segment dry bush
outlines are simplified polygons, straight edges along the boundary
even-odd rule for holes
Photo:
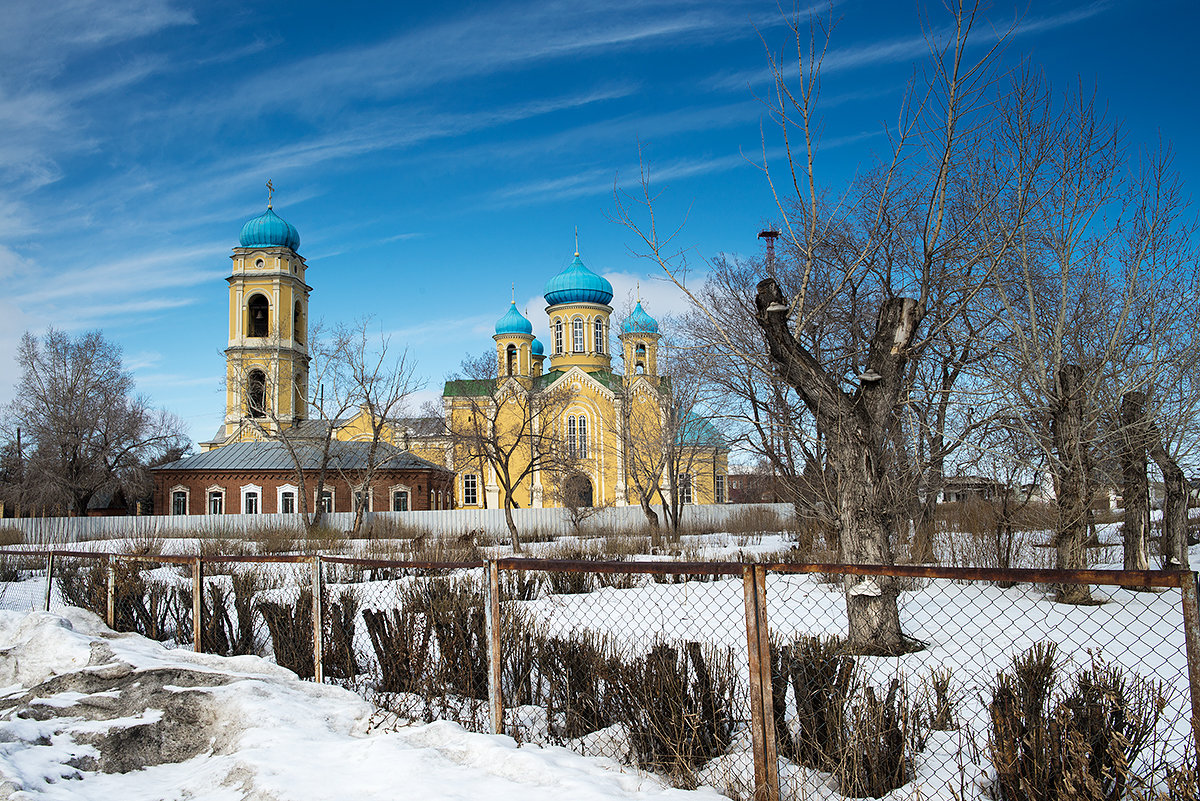
[[[302,679],[313,678],[315,674],[313,639],[313,597],[310,589],[306,587],[300,589],[296,602],[259,601],[256,608],[265,620],[269,630],[276,663],[293,671]]]
[[[263,578],[257,570],[242,570],[231,575],[229,590],[221,582],[206,582],[204,594],[202,645],[205,652],[224,656],[245,655],[263,655],[264,645],[258,635],[253,607],[255,596],[264,586]]]
[[[474,562],[483,561],[485,557],[472,534],[452,539],[419,537],[410,541],[409,549],[405,559],[415,561],[440,562]]]
[[[720,530],[735,535],[752,535],[759,536],[784,532],[791,532],[799,535],[800,530],[793,515],[779,513],[771,508],[749,507],[736,507],[727,517]]]
[[[953,678],[951,668],[933,669],[922,683],[926,718],[929,729],[937,731],[950,731],[958,728],[955,710],[957,703],[951,690]]]
[[[258,553],[265,554],[283,554],[292,553],[296,548],[297,529],[289,526],[273,525],[265,525],[248,530],[245,534],[245,540],[256,543]]]
[[[680,787],[696,787],[695,770],[711,759],[724,753],[729,746],[735,729],[733,714],[737,692],[737,674],[733,650],[727,649],[703,649],[698,642],[686,642],[681,647],[664,643],[655,644],[647,655],[622,663],[613,694],[613,702],[618,718],[628,727],[634,763],[639,767],[664,774]]]
[[[6,547],[23,544],[25,543],[25,532],[18,528],[13,526],[0,527],[0,547]]]
[[[560,743],[612,725],[615,721],[615,681],[619,674],[620,664],[611,641],[604,635],[588,632],[574,632],[568,638],[557,637],[539,638],[536,653],[537,666],[542,680],[542,704],[546,710],[551,739]]]
[[[867,685],[852,698],[845,715],[846,726],[842,750],[834,771],[840,793],[847,796],[880,798],[909,782],[913,776],[915,754],[925,747],[919,724],[920,716],[910,704],[903,680],[895,677],[889,684],[885,694],[880,695],[874,687]]]
[[[840,753],[845,711],[850,695],[857,685],[856,661],[846,651],[841,639],[801,636],[788,645],[772,649],[772,681],[775,699],[776,732],[780,754],[802,765],[825,771],[832,771]],[[796,718],[795,733],[787,727],[786,700],[790,683]]]
[[[808,767],[833,774],[841,794],[852,797],[881,797],[911,780],[916,753],[923,749],[922,715],[909,700],[903,677],[894,678],[883,691],[863,682],[855,660],[840,639],[801,636],[788,645],[772,649],[772,678],[777,744],[780,755]],[[786,703],[789,686],[795,714],[794,729],[788,727]]]
[[[1097,656],[1071,679],[1061,683],[1056,644],[1045,642],[1014,658],[1011,671],[999,673],[993,685],[990,706],[989,754],[997,775],[992,789],[1001,801],[1110,801],[1132,796],[1131,789],[1153,784],[1134,770],[1139,756],[1148,745],[1152,753],[1156,727],[1166,703],[1161,685],[1102,662]]]
[[[191,621],[192,602],[190,584],[185,587],[166,584],[154,578],[146,578],[146,569],[138,562],[114,560],[113,630],[120,632],[134,632],[159,641],[189,642],[192,638]],[[59,569],[55,580],[61,596],[68,605],[84,608],[106,619],[108,607],[108,565],[103,561],[66,560]]]
[[[322,662],[324,676],[335,679],[350,680],[362,671],[354,649],[354,641],[356,624],[359,614],[360,605],[357,597],[352,589],[343,589],[335,601],[328,602],[323,618],[324,625]]]

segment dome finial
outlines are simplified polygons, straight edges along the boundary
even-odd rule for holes
[[[268,188],[268,209],[271,209],[273,206],[273,193],[275,188],[270,178],[266,183],[266,187]]]
[[[511,285],[511,301],[515,306],[515,281]]]
[[[640,281],[638,281],[636,285],[637,287],[637,301],[640,305],[641,300],[640,289]]]
[[[577,257],[581,254],[579,253],[578,230],[578,226],[575,226],[574,232],[575,234],[575,251],[574,255]]]

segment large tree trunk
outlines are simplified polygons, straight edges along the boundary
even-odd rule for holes
[[[1145,412],[1145,395],[1140,392],[1130,392],[1123,395],[1121,407],[1122,446],[1121,461],[1123,480],[1124,529],[1123,534],[1123,566],[1125,570],[1149,570],[1147,541],[1149,536],[1149,515],[1147,465],[1147,438]]]
[[[838,443],[834,457],[838,466],[838,524],[840,539],[839,557],[843,564],[889,565],[894,563],[889,522],[892,518],[883,497],[882,477],[876,469],[877,462],[868,448],[857,447],[853,442]],[[856,653],[896,654],[904,650],[904,642],[899,621],[897,599],[893,582],[880,577],[847,576],[843,580],[846,597],[848,625],[848,645]]]
[[[1054,463],[1058,517],[1054,541],[1056,552],[1056,568],[1062,570],[1077,570],[1086,568],[1086,551],[1088,490],[1087,461],[1083,439],[1084,417],[1084,395],[1082,385],[1082,370],[1078,365],[1068,364],[1058,370],[1056,399],[1053,414],[1053,434],[1056,457]],[[1057,587],[1057,601],[1067,603],[1089,603],[1091,599],[1089,585],[1068,584]]]
[[[1163,570],[1190,570],[1187,543],[1188,509],[1188,486],[1183,470],[1176,461],[1169,456],[1159,436],[1152,438],[1151,453],[1163,476],[1165,497],[1160,548]]]
[[[787,305],[774,278],[758,283],[756,320],[764,332],[772,360],[779,369],[780,377],[796,390],[817,419],[818,426],[828,433],[829,458],[837,475],[837,513],[841,558],[848,564],[893,565],[891,522],[896,518],[893,494],[887,491],[890,471],[888,444],[903,383],[908,352],[920,314],[918,302],[905,298],[889,298],[881,307],[859,387],[852,395],[842,390],[837,382],[788,330]],[[845,577],[849,648],[859,653],[899,654],[908,648],[900,627],[895,584],[881,577]]]

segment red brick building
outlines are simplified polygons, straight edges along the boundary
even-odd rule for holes
[[[302,511],[293,458],[281,442],[243,442],[232,444],[154,468],[154,513],[170,515],[203,515],[292,513]],[[382,462],[376,470],[369,493],[362,486],[370,442],[332,442],[323,500],[327,512],[354,512],[357,503],[366,502],[368,511],[412,511],[453,508],[454,472],[389,445],[379,444]],[[319,446],[301,449],[309,510],[317,508],[316,486],[321,455]]]

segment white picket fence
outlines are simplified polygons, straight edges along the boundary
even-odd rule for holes
[[[22,518],[0,520],[0,528],[15,528],[22,531],[26,542],[32,544],[66,543],[127,537],[160,536],[164,537],[217,536],[237,537],[248,531],[265,528],[303,528],[299,514],[262,514],[258,515],[103,517],[79,518]],[[503,509],[452,510],[367,513],[367,521],[393,521],[408,531],[438,537],[456,537],[468,534],[503,537],[507,532]],[[692,530],[720,531],[739,518],[770,515],[776,524],[764,528],[779,530],[789,525],[793,514],[790,504],[689,505],[683,508],[682,526]],[[523,508],[512,511],[519,532],[527,536],[551,537],[574,534],[566,512],[560,508]],[[582,533],[591,536],[626,533],[645,528],[646,518],[640,506],[603,508],[582,524]],[[353,525],[353,512],[326,514],[323,524],[337,530],[350,530]],[[654,509],[666,524],[661,506],[655,504]]]

